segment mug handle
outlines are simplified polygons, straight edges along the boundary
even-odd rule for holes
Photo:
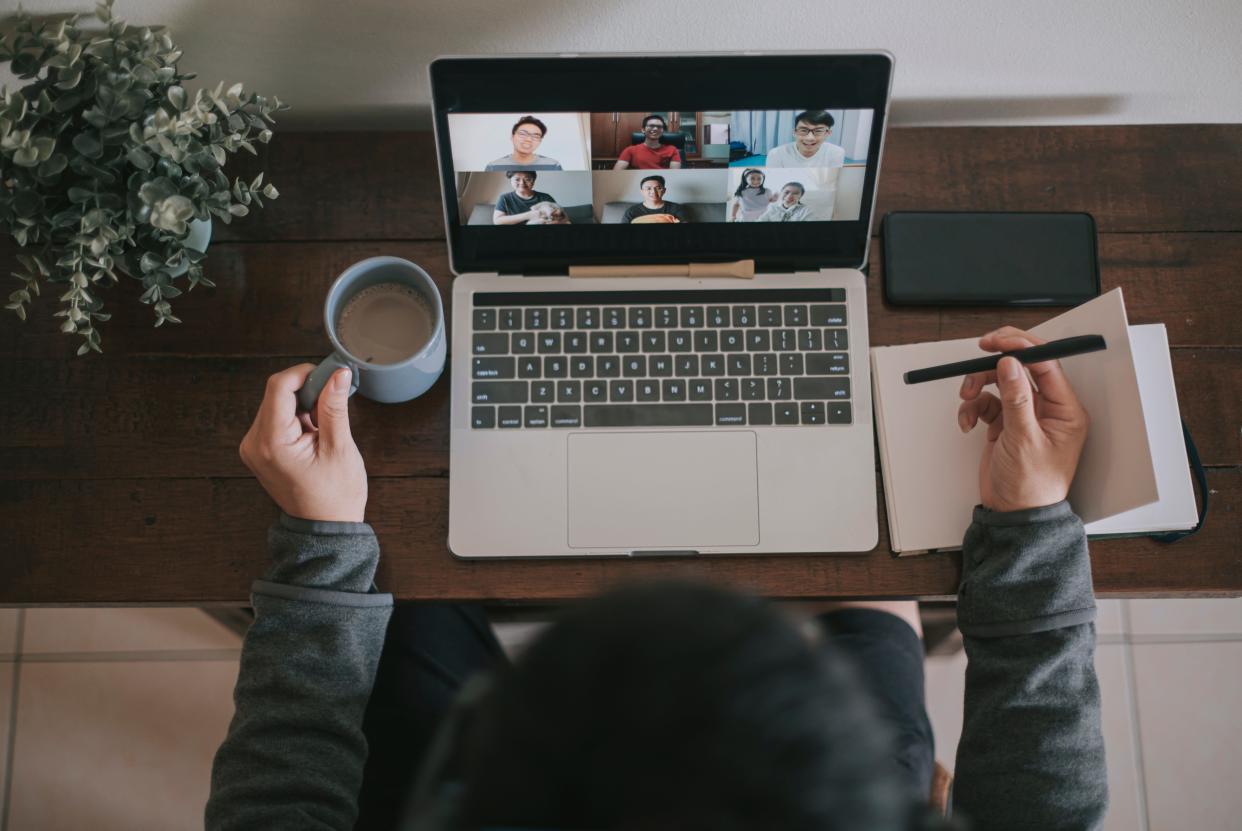
[[[351,375],[349,395],[351,396],[358,390],[358,371],[356,367],[342,358],[339,354],[334,352],[322,360],[319,364],[309,375],[304,385],[296,392],[298,410],[302,412],[312,412],[324,387],[333,374],[341,368],[350,369]]]

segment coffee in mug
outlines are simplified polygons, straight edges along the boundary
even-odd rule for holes
[[[337,322],[336,333],[340,342],[348,352],[367,364],[394,364],[405,360],[417,353],[431,338],[435,331],[434,314],[419,292],[406,285],[387,281],[363,288],[345,303]]]

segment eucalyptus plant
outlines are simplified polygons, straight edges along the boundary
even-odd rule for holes
[[[0,34],[0,61],[8,61],[13,75],[31,82],[14,92],[0,86],[0,221],[20,246],[34,250],[18,255],[22,288],[10,294],[7,306],[25,321],[28,307],[43,282],[61,290],[61,331],[85,338],[77,352],[102,351],[95,323],[108,320],[99,291],[119,281],[118,270],[141,282],[140,301],[153,307],[156,326],[177,321],[169,301],[188,289],[213,285],[203,274],[204,253],[185,244],[191,221],[216,217],[227,223],[279,195],[274,185],[264,184],[262,172],[247,183],[236,177],[231,185],[223,170],[228,156],[242,149],[257,155],[255,144],[271,141],[274,112],[288,108],[277,99],[244,92],[241,83],[188,92],[184,83],[196,77],[176,69],[182,53],[164,27],[132,27],[112,15],[112,0],[104,0],[94,11],[103,31],[80,28],[77,14],[54,22],[38,22],[20,10],[11,41]]]

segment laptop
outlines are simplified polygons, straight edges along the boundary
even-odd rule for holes
[[[435,132],[452,273],[449,548],[460,559],[867,552],[878,543],[877,498],[864,274],[893,70],[891,54],[868,52],[693,55],[586,55],[440,58],[430,66]]]

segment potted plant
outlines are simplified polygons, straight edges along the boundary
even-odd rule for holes
[[[11,43],[0,35],[0,61],[8,60],[14,76],[31,82],[15,91],[0,88],[0,222],[22,247],[35,249],[19,255],[21,289],[13,292],[6,307],[25,320],[29,303],[45,282],[60,291],[62,331],[84,337],[77,354],[101,350],[96,322],[107,321],[100,290],[119,281],[118,270],[141,282],[140,301],[153,307],[156,326],[177,321],[169,301],[195,285],[213,285],[202,273],[212,216],[228,222],[279,194],[260,174],[247,183],[236,178],[231,185],[222,170],[229,155],[243,149],[257,155],[255,144],[271,141],[272,113],[288,108],[277,99],[244,92],[241,84],[189,93],[183,84],[196,76],[177,71],[181,51],[163,28],[135,28],[112,16],[112,0],[103,0],[95,10],[104,30],[91,32],[79,27],[76,15],[54,23],[37,22],[19,11]]]

